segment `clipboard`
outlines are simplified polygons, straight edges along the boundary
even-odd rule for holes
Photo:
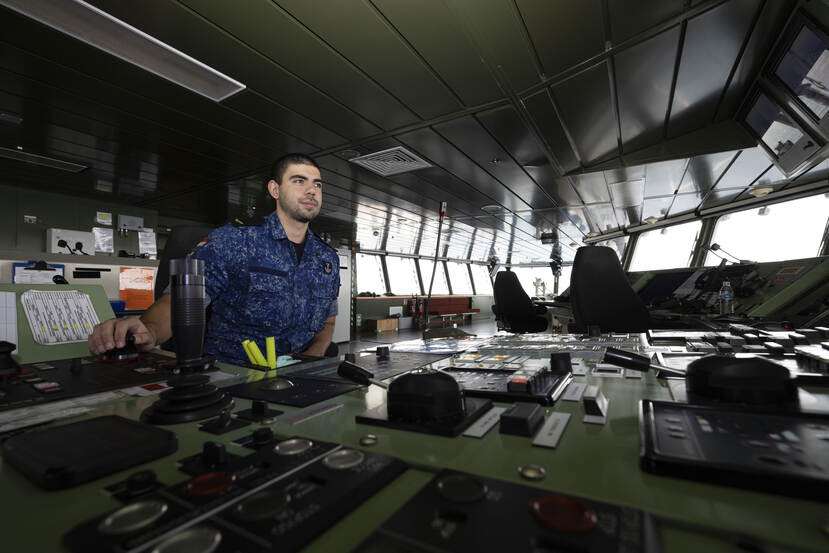
[[[12,276],[12,283],[17,284],[55,284],[54,277],[57,276],[64,277],[65,266],[62,264],[49,264],[44,261],[31,260],[27,262],[17,262],[12,264],[13,275]]]

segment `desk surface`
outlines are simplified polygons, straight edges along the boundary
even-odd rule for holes
[[[415,494],[440,468],[451,468],[544,489],[640,508],[659,518],[664,552],[735,551],[734,539],[743,535],[755,537],[786,550],[829,551],[829,504],[649,474],[639,469],[638,405],[640,399],[671,400],[667,384],[649,374],[643,379],[575,377],[575,381],[598,383],[610,401],[608,421],[604,426],[583,424],[581,403],[560,401],[545,411],[573,414],[556,450],[532,447],[529,438],[500,434],[496,427],[481,439],[467,437],[447,438],[355,424],[354,416],[385,401],[385,391],[375,386],[331,399],[323,403],[343,403],[342,408],[292,426],[285,421],[291,415],[309,408],[278,407],[286,412],[271,425],[274,433],[337,442],[347,446],[395,456],[410,464],[410,469],[306,547],[306,552],[349,551]],[[259,427],[255,424],[217,437],[198,431],[195,424],[166,426],[179,435],[179,451],[173,455],[71,489],[57,492],[41,490],[5,463],[0,464],[0,515],[4,551],[60,551],[60,537],[75,524],[121,505],[116,500],[101,493],[102,488],[146,467],[155,470],[161,482],[171,484],[186,478],[177,470],[176,461],[200,451],[204,441],[213,440],[227,444],[229,452],[242,453],[248,451],[229,443]],[[127,398],[98,407],[94,415],[116,414],[135,419],[154,398]],[[546,478],[538,483],[521,480],[517,467],[535,463],[546,469]],[[246,369],[221,364],[222,369],[241,376],[220,383],[228,385],[244,381]],[[369,448],[359,445],[359,438],[369,433],[379,436],[377,445]],[[236,410],[248,408],[250,401],[238,398]]]

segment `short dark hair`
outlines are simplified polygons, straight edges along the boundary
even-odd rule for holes
[[[280,184],[283,177],[289,165],[294,164],[310,165],[319,169],[320,168],[316,161],[308,155],[300,153],[289,153],[276,160],[272,165],[270,178]]]

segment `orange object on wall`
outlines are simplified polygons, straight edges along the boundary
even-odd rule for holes
[[[153,268],[133,267],[122,267],[120,270],[120,299],[126,302],[125,309],[147,309],[153,302],[153,288],[154,272]]]

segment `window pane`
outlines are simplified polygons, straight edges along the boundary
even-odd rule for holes
[[[489,271],[486,266],[473,264],[471,267],[475,286],[475,290],[478,295],[492,295],[492,284],[489,275]]]
[[[557,294],[561,295],[569,288],[570,284],[570,280],[572,272],[572,265],[566,266],[561,266],[561,274],[559,278],[559,283],[558,290]]]
[[[817,147],[803,132],[797,123],[792,120],[785,111],[766,96],[761,94],[746,117],[746,123],[752,128],[771,151],[781,160],[781,164],[786,166],[795,165],[807,157],[809,153]],[[785,156],[791,150],[792,154],[789,156]],[[784,165],[783,161],[784,156],[787,161]]]
[[[467,264],[454,262],[447,262],[447,268],[452,286],[452,290],[454,294],[473,294],[472,284],[469,276],[469,272],[467,268]]]
[[[449,290],[444,270],[443,269],[443,262],[439,261],[435,272],[432,290],[432,295],[449,294]],[[433,265],[433,261],[431,260],[420,259],[419,261],[421,274],[423,281],[424,292],[428,294]]]
[[[357,292],[373,292],[381,296],[386,292],[380,257],[377,255],[364,254],[358,253],[356,256],[356,263],[355,267],[357,282]]]
[[[611,247],[614,250],[621,261],[629,236],[625,236],[622,237],[595,243],[597,244],[595,245]]]
[[[816,196],[808,197],[772,205],[765,207],[765,215],[760,215],[760,207],[721,216],[717,221],[711,243],[717,243],[729,253],[739,258],[760,262],[766,262],[817,256],[829,214],[829,198],[822,194]],[[705,265],[716,265],[722,260],[709,251]],[[727,257],[721,250],[715,253]]]
[[[512,271],[516,274],[521,285],[525,292],[530,296],[542,296],[553,293],[554,277],[552,270],[548,265],[544,267],[512,267]]]
[[[394,256],[386,256],[386,264],[391,292],[397,295],[418,295],[421,293],[417,278],[414,259]]]
[[[829,96],[826,91],[829,87],[829,51],[825,42],[810,29],[804,26],[776,70],[777,74],[809,109],[820,119],[829,111]]]
[[[689,266],[691,256],[702,221],[694,221],[687,223],[641,233],[634,248],[630,271],[641,271],[685,267]]]

